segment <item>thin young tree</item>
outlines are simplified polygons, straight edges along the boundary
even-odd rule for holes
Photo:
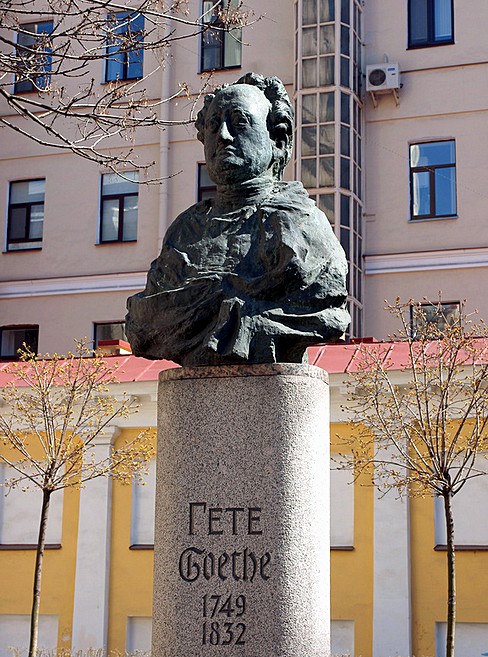
[[[244,10],[242,0],[204,2],[203,13],[189,12],[187,0],[15,0],[7,0],[0,10],[0,125],[41,145],[71,152],[114,170],[124,166],[150,167],[151,162],[139,162],[132,148],[135,131],[160,129],[192,120],[192,103],[189,89],[183,81],[174,89],[168,89],[165,96],[161,98],[161,80],[175,42],[199,38],[202,33],[215,44],[227,34],[240,43],[242,26],[249,22],[250,10]],[[166,109],[173,98],[187,95],[189,100],[185,117],[172,121]],[[101,70],[105,65],[104,84],[100,83]]]
[[[488,446],[488,333],[483,322],[476,323],[465,313],[463,303],[459,312],[447,313],[443,304],[421,304],[410,300],[404,304],[399,299],[387,307],[402,327],[394,338],[404,343],[393,348],[403,354],[399,372],[398,362],[393,363],[391,343],[361,344],[354,359],[354,371],[350,376],[348,410],[355,427],[349,442],[352,449],[349,465],[354,467],[356,474],[374,471],[374,484],[385,491],[392,489],[411,496],[436,496],[442,499],[446,526],[447,546],[447,622],[446,657],[454,657],[456,606],[455,533],[452,502],[469,480],[487,474],[480,460]]]
[[[110,424],[137,411],[137,405],[125,393],[114,395],[109,386],[117,382],[117,365],[110,364],[101,356],[93,353],[84,342],[79,342],[75,352],[65,356],[39,356],[26,347],[20,352],[21,360],[8,365],[9,381],[0,394],[3,404],[0,420],[0,462],[8,466],[9,476],[4,483],[7,489],[16,487],[37,489],[42,498],[34,574],[30,628],[29,657],[36,657],[38,648],[38,633],[43,559],[50,504],[53,494],[66,488],[81,487],[91,480],[101,477],[113,477],[127,483],[134,477],[145,473],[148,460],[154,455],[153,439],[148,431],[141,432],[138,437],[113,448],[110,457],[97,457],[96,443]]]

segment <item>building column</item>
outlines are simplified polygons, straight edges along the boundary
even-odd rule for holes
[[[409,498],[398,498],[398,492],[394,490],[381,498],[375,490],[374,517],[374,596],[373,619],[373,657],[384,657],[388,655],[408,656],[412,654],[411,649],[411,593],[409,560],[410,546],[409,515]]]
[[[80,490],[80,504],[78,530],[72,637],[72,651],[107,648],[109,575],[110,559],[111,499],[111,477],[100,477],[89,482]],[[114,441],[120,431],[117,427],[107,427],[104,434],[96,442],[93,450],[97,461],[110,457]]]

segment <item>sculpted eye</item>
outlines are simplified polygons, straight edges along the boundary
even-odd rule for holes
[[[234,114],[232,121],[234,126],[239,127],[245,127],[251,124],[250,118],[243,114],[236,114],[235,116]]]
[[[216,118],[215,117],[206,122],[206,128],[212,131],[213,132],[217,132],[219,128],[220,124],[220,121]]]

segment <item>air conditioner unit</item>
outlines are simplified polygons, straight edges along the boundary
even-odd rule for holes
[[[366,91],[371,92],[379,92],[383,91],[396,90],[400,88],[400,73],[398,63],[383,63],[381,64],[367,65],[366,70]]]

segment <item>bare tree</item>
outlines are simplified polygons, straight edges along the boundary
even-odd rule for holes
[[[356,427],[348,443],[353,447],[349,465],[357,473],[375,471],[375,485],[386,491],[392,488],[410,496],[429,495],[442,497],[446,525],[447,545],[447,581],[448,585],[446,657],[454,657],[456,604],[455,537],[452,501],[469,480],[484,475],[487,471],[479,465],[480,453],[488,447],[488,334],[484,323],[473,323],[461,307],[461,312],[447,315],[442,303],[425,305],[411,301],[403,303],[398,299],[389,309],[401,324],[401,331],[394,337],[405,344],[394,347],[397,351],[404,349],[400,370],[408,376],[399,378],[398,363],[393,363],[391,342],[361,345],[355,358],[354,373],[350,375],[348,407],[344,409],[351,414]]]
[[[40,357],[27,348],[21,352],[21,361],[9,364],[10,383],[3,388],[0,398],[5,402],[0,421],[0,461],[7,465],[11,474],[5,483],[6,487],[38,488],[42,498],[34,577],[30,631],[29,657],[36,657],[38,644],[38,629],[41,589],[42,568],[50,503],[53,494],[65,488],[79,487],[96,478],[110,476],[129,483],[134,475],[145,473],[147,461],[154,455],[153,438],[148,431],[112,450],[110,457],[99,458],[95,449],[96,441],[115,419],[127,416],[137,410],[133,401],[124,394],[115,396],[109,392],[109,385],[116,382],[116,365],[109,365],[103,357],[96,355],[82,342],[77,345],[76,353],[64,357],[56,355]]]
[[[193,101],[188,103],[188,118],[181,121],[170,121],[164,109],[174,97],[189,94],[189,88],[183,83],[167,97],[161,98],[148,91],[156,75],[162,71],[173,43],[185,39],[197,38],[204,31],[217,39],[224,32],[240,40],[241,28],[248,20],[249,12],[244,11],[242,0],[206,2],[204,13],[196,18],[190,18],[186,0],[32,0],[5,0],[0,9],[0,101],[0,126],[11,129],[41,145],[69,151],[105,166],[115,169],[121,165],[147,167],[152,163],[136,162],[131,146],[135,131],[143,129],[164,129],[175,123],[186,123],[192,120]],[[105,63],[105,83],[100,83],[100,61]]]

